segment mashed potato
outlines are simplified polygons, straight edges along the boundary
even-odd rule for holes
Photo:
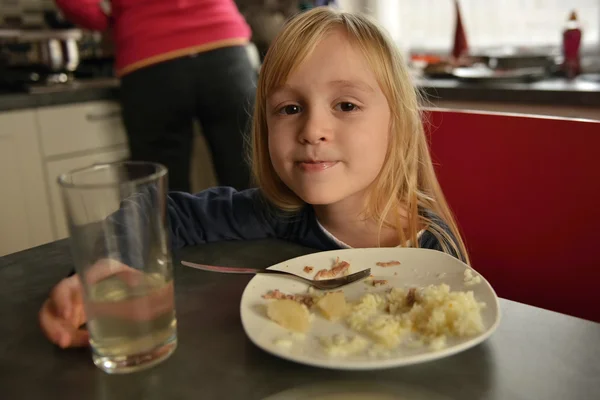
[[[469,269],[465,269],[464,274],[464,282],[466,286],[471,286],[476,285],[481,283],[482,281],[481,277],[479,276],[474,275],[472,271]]]
[[[426,287],[416,292],[414,304],[410,308],[406,303],[407,293],[400,289],[392,289],[387,296],[391,313],[400,317],[405,323],[410,325],[413,331],[426,336],[436,337],[443,335],[463,337],[476,335],[484,330],[481,311],[486,305],[477,301],[472,291],[464,292],[459,291],[451,292],[449,286],[444,284]]]
[[[359,353],[366,349],[370,345],[369,341],[357,335],[352,337],[341,335],[337,335],[330,337],[324,337],[320,338],[321,344],[328,355],[333,356],[347,356]]]
[[[346,356],[365,351],[372,356],[383,357],[401,345],[407,348],[428,346],[435,351],[445,347],[449,338],[456,337],[460,338],[473,336],[485,331],[481,313],[486,304],[476,300],[472,291],[451,291],[447,284],[439,284],[418,289],[414,288],[409,289],[393,288],[385,293],[367,293],[355,302],[349,303],[342,291],[327,293],[309,289],[308,293],[300,295],[286,295],[276,290],[268,293],[264,298],[272,299],[267,308],[268,317],[286,329],[298,332],[307,332],[310,328],[311,311],[319,313],[331,321],[346,324],[354,333],[349,336],[339,335],[319,338],[324,351],[331,356]],[[481,278],[465,270],[465,282],[471,284],[481,283]],[[291,346],[290,340],[282,340],[276,345],[286,348]]]
[[[393,288],[386,294],[368,293],[351,306],[345,321],[352,330],[369,338],[379,347],[378,354],[383,354],[381,347],[391,350],[404,343],[409,347],[428,345],[433,349],[440,349],[446,346],[447,337],[466,337],[475,335],[485,330],[480,310],[486,305],[475,300],[473,292],[452,292],[447,284],[429,286],[419,290],[413,289],[408,290]]]

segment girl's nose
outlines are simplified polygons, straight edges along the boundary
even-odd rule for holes
[[[312,113],[307,113],[306,120],[299,134],[299,141],[303,144],[317,144],[330,141],[332,138],[332,131],[325,115],[319,115],[319,113],[314,112]]]

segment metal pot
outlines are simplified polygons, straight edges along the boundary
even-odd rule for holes
[[[71,73],[77,69],[80,61],[78,43],[82,36],[82,32],[76,28],[66,30],[0,30],[0,47],[4,64],[10,67],[19,67],[40,66],[46,69],[51,73]]]

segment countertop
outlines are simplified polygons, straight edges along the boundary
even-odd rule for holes
[[[533,82],[526,82],[480,83],[459,81],[455,79],[417,79],[417,84],[427,95],[430,100],[466,101],[497,102],[524,104],[593,107],[600,106],[600,81],[587,80],[583,77],[571,81],[560,78],[550,78]]]
[[[55,106],[85,102],[89,101],[114,100],[118,99],[119,93],[119,80],[111,78],[103,78],[101,79],[89,80],[56,86],[39,88],[30,93],[0,93],[0,112],[5,111],[17,110],[51,106]]]
[[[531,400],[600,399],[600,324],[501,299],[502,319],[499,329],[486,342],[462,353],[444,359],[407,367],[367,372],[336,371],[307,367],[272,356],[253,345],[244,334],[239,315],[239,304],[242,292],[251,277],[199,271],[179,266],[177,259],[181,258],[216,265],[263,267],[312,251],[286,242],[265,240],[253,242],[223,242],[184,249],[175,260],[175,283],[178,326],[178,348],[168,360],[151,369],[128,375],[107,375],[94,366],[88,349],[60,350],[43,337],[37,323],[38,310],[53,285],[69,272],[71,265],[67,241],[57,242],[0,258],[0,385],[4,399],[211,399],[313,399],[318,390],[328,390],[330,395],[339,391],[340,385],[356,394],[367,389],[386,398],[426,399]]]
[[[482,83],[466,82],[453,79],[431,79],[417,78],[416,83],[433,103],[437,100],[462,101],[501,102],[505,103],[587,107],[600,107],[600,82],[579,78],[573,81],[569,81],[559,78],[550,78],[534,82],[524,83]],[[0,112],[4,111],[66,104],[98,100],[109,100],[118,99],[119,89],[118,79],[108,79],[104,78],[99,80],[86,81],[52,89],[43,89],[33,93],[20,93],[16,94],[8,93],[0,94]]]

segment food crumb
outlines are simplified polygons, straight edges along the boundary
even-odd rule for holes
[[[388,281],[386,280],[373,280],[372,283],[373,287],[376,287],[384,285],[388,283]]]
[[[396,260],[391,260],[393,261],[381,262],[377,262],[376,265],[381,267],[385,267],[396,266],[401,264],[400,262]]]
[[[286,299],[293,300],[299,303],[306,305],[307,307],[311,307],[313,305],[314,301],[313,297],[310,295],[297,294],[295,295],[287,294],[287,295],[277,289],[268,292],[261,297],[264,299],[272,299],[279,300]]]
[[[430,341],[429,345],[430,349],[435,351],[438,350],[442,349],[447,346],[446,345],[446,336],[444,335],[440,335],[442,336],[437,337]]]
[[[335,278],[339,276],[348,274],[350,265],[347,261],[340,261],[338,257],[330,270],[324,269],[318,271],[314,278],[316,280],[330,279]]]
[[[464,274],[464,282],[466,286],[472,286],[481,283],[481,277],[479,276],[474,275],[471,269],[465,269]]]
[[[287,349],[291,348],[293,344],[292,340],[290,339],[284,338],[286,339],[281,338],[280,339],[276,339],[274,342],[275,345],[282,348]]]
[[[415,304],[416,300],[416,288],[410,288],[407,294],[406,298],[406,302],[407,306],[411,307]]]
[[[312,272],[314,268],[311,266],[305,266],[303,269],[305,273],[310,273]]]

